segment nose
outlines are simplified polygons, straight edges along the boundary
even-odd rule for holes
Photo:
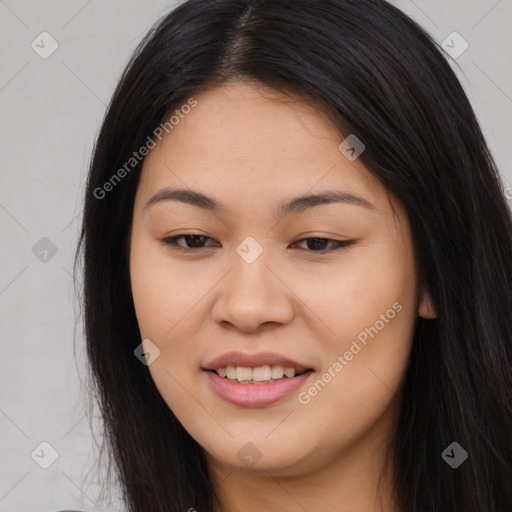
[[[214,320],[225,327],[231,326],[245,332],[256,332],[288,323],[292,320],[295,313],[294,302],[293,286],[280,276],[278,271],[266,257],[264,252],[254,262],[248,263],[236,255],[233,260],[234,267],[219,284],[217,299],[213,307],[212,314]]]

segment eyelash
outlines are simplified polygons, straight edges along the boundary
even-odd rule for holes
[[[211,238],[203,235],[191,234],[183,234],[175,236],[161,239],[161,244],[176,250],[186,252],[196,252],[208,249],[208,247],[190,248],[181,246],[176,243],[177,239],[195,236],[211,240]],[[352,240],[342,241],[319,237],[310,237],[308,238],[304,238],[294,243],[298,243],[310,240],[324,240],[330,242],[332,242],[336,245],[330,249],[314,250],[303,249],[309,252],[322,254],[334,251],[353,245],[356,241]]]

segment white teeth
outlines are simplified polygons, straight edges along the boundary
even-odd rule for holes
[[[226,369],[226,376],[227,378],[232,380],[236,380],[236,368],[233,366],[228,366]]]
[[[256,382],[269,382],[281,379],[285,376],[290,379],[295,376],[296,372],[294,368],[286,368],[280,365],[271,366],[267,365],[255,368],[228,366],[229,367],[218,368],[216,371],[219,376],[227,378],[231,380],[236,380],[243,383]]]
[[[251,368],[245,367],[236,367],[236,379],[239,381],[248,381],[252,379],[252,376],[253,372]]]
[[[285,368],[284,370],[284,374],[289,378],[294,377],[295,373],[295,370],[292,368]]]
[[[264,381],[269,381],[271,378],[271,370],[270,366],[266,365],[266,366],[259,367],[252,369],[252,379],[259,382]]]
[[[279,365],[277,366],[273,366],[271,369],[271,375],[272,379],[279,379],[283,377],[284,373],[284,367]]]

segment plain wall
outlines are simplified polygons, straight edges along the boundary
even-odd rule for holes
[[[72,266],[81,218],[82,197],[91,150],[107,104],[119,76],[135,46],[153,22],[177,2],[130,0],[120,1],[8,0],[0,3],[0,132],[1,148],[0,225],[1,247],[0,286],[0,330],[2,354],[0,363],[0,511],[47,511],[71,508],[82,510],[116,510],[116,501],[111,505],[97,503],[95,483],[83,481],[93,460],[93,441],[80,396],[79,368],[83,376],[83,353],[73,351],[76,307],[73,296]],[[474,106],[506,185],[512,185],[512,146],[511,142],[512,94],[512,2],[508,0],[398,0],[393,2],[425,27],[439,43],[456,30],[470,45],[458,59],[461,80]],[[45,60],[30,46],[34,40],[39,52],[51,49],[49,36],[38,36],[45,30],[58,42],[58,49]],[[59,456],[47,470],[40,467],[34,459],[50,461],[51,449],[39,443],[48,442]],[[78,347],[84,347],[80,325],[76,333]]]

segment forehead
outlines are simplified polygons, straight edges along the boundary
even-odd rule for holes
[[[162,187],[170,186],[204,191],[229,203],[260,204],[264,202],[277,203],[286,198],[335,187],[363,196],[371,202],[388,201],[386,190],[359,160],[350,161],[339,151],[339,146],[345,137],[328,117],[324,108],[316,102],[297,97],[290,97],[278,91],[263,86],[236,81],[194,95],[197,105],[187,113],[179,116],[179,120],[146,157],[139,186],[146,197]]]

